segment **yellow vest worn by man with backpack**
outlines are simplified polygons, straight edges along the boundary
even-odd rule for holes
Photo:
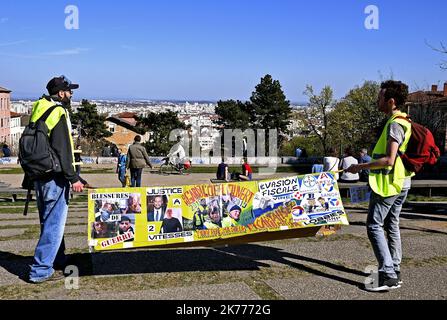
[[[385,198],[388,197],[395,196],[401,193],[406,179],[410,178],[416,174],[409,171],[405,168],[401,158],[397,155],[395,164],[386,168],[371,170],[369,177],[369,184],[373,192]],[[408,143],[411,137],[411,123],[403,119],[395,119],[399,117],[407,117],[406,113],[396,112],[388,121],[376,145],[372,155],[372,159],[376,160],[387,156],[388,138],[390,125],[394,122],[396,122],[403,127],[405,134],[405,138],[402,144],[399,148],[399,153],[405,153],[407,149]]]

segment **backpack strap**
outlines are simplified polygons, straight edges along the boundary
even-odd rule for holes
[[[410,117],[407,117],[399,116],[397,117],[393,120],[400,119],[405,120],[411,123],[412,123],[412,121]]]
[[[55,105],[51,107],[40,117],[40,118],[36,120],[36,122],[41,120],[41,121],[45,122],[49,117],[54,110],[59,107],[63,107],[59,105]]]
[[[28,187],[26,201],[23,214],[26,218],[27,214],[28,216],[29,204],[32,198],[32,189],[31,185]]]
[[[24,209],[23,215],[26,216],[28,215],[29,205],[30,202],[32,198],[32,188],[33,190],[32,182],[28,182],[27,195],[25,204]],[[62,107],[59,105],[55,105],[51,107],[39,118],[36,121],[37,124],[37,121],[41,121],[45,122],[51,114],[57,107]],[[25,179],[30,179],[26,176],[25,174]]]
[[[409,123],[413,123],[410,117],[407,117],[399,116],[395,118],[395,120],[398,119],[400,119],[408,121]],[[404,153],[402,153],[399,149],[397,153],[400,157],[402,157],[406,154]]]

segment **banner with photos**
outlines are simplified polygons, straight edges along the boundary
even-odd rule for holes
[[[92,251],[99,251],[169,245],[241,237],[252,234],[331,225],[349,225],[341,199],[337,183],[332,173],[319,173],[310,175],[289,177],[272,180],[234,183],[192,185],[188,186],[106,189],[89,190],[89,227],[88,232],[89,246]]]

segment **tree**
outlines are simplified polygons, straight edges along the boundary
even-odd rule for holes
[[[173,143],[169,139],[170,132],[176,129],[181,129],[186,130],[191,128],[179,120],[177,112],[168,111],[164,113],[150,113],[145,117],[137,117],[137,127],[144,132],[150,132],[151,134],[150,140],[144,144],[148,152],[148,154],[154,156],[167,155]]]
[[[267,74],[256,87],[250,99],[252,106],[252,129],[278,129],[279,146],[285,140],[285,136],[288,131],[288,127],[290,123],[289,118],[292,112],[289,101],[287,100],[280,83],[278,80],[273,80],[271,75]]]
[[[279,156],[291,157],[295,157],[297,147],[298,148],[305,149],[308,156],[313,156],[317,157],[322,155],[323,152],[322,147],[317,136],[296,136],[290,141],[284,143],[281,148]]]
[[[380,89],[380,84],[372,81],[367,81],[360,87],[358,86],[353,89],[342,99],[336,105],[334,109],[329,116],[330,125],[329,129],[330,143],[334,146],[339,146],[341,150],[346,146],[352,146],[357,149],[373,147],[377,140],[377,135],[381,133],[386,117],[386,115],[377,110],[377,99]]]
[[[327,154],[329,147],[329,115],[332,110],[335,103],[333,96],[333,89],[329,86],[325,86],[318,96],[311,85],[307,85],[304,94],[309,97],[309,106],[304,109],[304,118],[303,120],[313,135],[317,136],[325,154]]]
[[[431,45],[426,41],[426,44],[430,47],[435,51],[439,52],[443,54],[447,54],[447,48],[443,42],[440,43],[440,47],[435,47]],[[440,64],[441,69],[446,70],[447,70],[447,61],[443,60]]]
[[[250,127],[252,122],[252,113],[251,115],[252,108],[249,102],[245,102],[231,100],[223,101],[220,100],[215,110],[215,111],[219,118],[215,123],[222,126],[226,129],[240,129],[244,131]]]
[[[105,124],[106,118],[107,117],[99,115],[97,111],[96,104],[92,104],[87,100],[82,100],[81,105],[77,112],[72,115],[72,123],[77,125],[80,136],[81,137],[89,142],[95,142],[102,139],[112,136],[112,132],[109,132]]]

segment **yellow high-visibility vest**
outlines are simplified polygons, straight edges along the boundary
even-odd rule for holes
[[[57,107],[52,111],[50,115],[45,122],[47,126],[49,131],[49,136],[59,122],[62,116],[65,116],[67,123],[68,130],[68,134],[70,141],[73,162],[73,166],[75,170],[74,144],[71,132],[71,123],[70,119],[69,114],[66,109],[62,107]],[[39,120],[43,116],[47,110],[56,105],[55,101],[49,101],[43,98],[33,103],[32,115],[30,121],[35,122]]]
[[[369,180],[369,184],[373,192],[383,197],[389,197],[397,195],[401,193],[406,179],[415,175],[415,174],[407,170],[406,169],[400,156],[398,154],[394,166],[390,166],[380,169],[374,169],[370,170]],[[398,112],[391,117],[386,124],[381,136],[376,145],[372,155],[373,161],[385,157],[387,154],[389,126],[394,122],[398,123],[404,128],[405,134],[405,139],[399,149],[400,153],[405,153],[411,136],[411,122],[401,119],[395,119],[398,117],[407,117],[406,113]]]

